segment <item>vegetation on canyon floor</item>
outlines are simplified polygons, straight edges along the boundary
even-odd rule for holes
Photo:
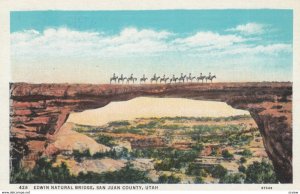
[[[104,126],[91,126],[74,124],[73,130],[91,137],[98,143],[110,147],[109,151],[92,153],[89,149],[83,150],[63,150],[51,158],[42,158],[38,160],[34,168],[28,171],[18,166],[11,173],[11,183],[18,183],[170,183],[193,183],[197,184],[208,183],[278,183],[273,167],[264,150],[262,139],[256,126],[251,117],[247,115],[238,115],[240,116],[222,117],[215,118],[209,117],[173,117],[151,118],[141,118],[131,121],[117,121],[111,122]],[[118,162],[118,165],[106,167],[107,159],[113,162]],[[104,170],[100,172],[90,166],[101,166]],[[87,166],[85,162],[89,162]]]

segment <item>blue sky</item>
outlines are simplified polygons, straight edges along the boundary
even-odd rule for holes
[[[217,75],[217,81],[292,81],[292,42],[293,36],[292,31],[293,15],[291,10],[171,10],[149,11],[33,11],[11,12],[12,81],[47,82],[76,82],[105,83],[113,72],[126,75],[132,73],[138,77],[145,73],[149,77],[154,73],[170,75],[190,72],[197,75],[201,72],[206,73],[211,72]],[[30,72],[36,72],[36,75],[29,76]]]

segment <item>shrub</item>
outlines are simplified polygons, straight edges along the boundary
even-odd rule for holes
[[[89,150],[85,150],[81,152],[82,151],[77,150],[73,150],[73,154],[74,158],[77,162],[81,162],[83,158],[90,158],[91,156],[90,150],[88,149]]]
[[[204,146],[202,145],[204,144],[198,143],[194,144],[196,145],[192,145],[192,148],[197,151],[200,152],[202,151]]]
[[[243,163],[241,164],[246,163],[247,160],[243,157],[240,158],[240,163]]]
[[[111,127],[126,126],[130,125],[131,124],[127,121],[112,121],[114,122],[109,122],[108,126],[109,125]]]
[[[243,183],[244,179],[245,179],[245,175],[244,175],[240,173],[236,174],[232,174],[226,175],[219,180],[219,183],[228,183],[226,184],[231,183],[231,184],[234,183]]]
[[[200,173],[202,172],[201,169],[202,169],[200,165],[195,163],[190,163],[187,168],[186,173],[188,175],[199,176],[203,175]]]
[[[180,162],[179,160],[176,160],[172,158],[169,158],[165,159],[161,162],[160,163],[156,163],[154,167],[157,171],[168,171],[172,169],[173,168],[179,168],[181,167]]]
[[[202,177],[198,176],[196,176],[194,182],[194,183],[199,184],[205,183],[204,182],[204,181]]]
[[[151,121],[145,124],[140,124],[135,127],[139,128],[143,128],[150,129],[157,127],[157,126],[159,122],[157,121]]]
[[[242,165],[238,167],[239,172],[245,173],[246,171],[246,167]]]
[[[252,156],[252,152],[248,149],[244,149],[243,151],[238,153],[239,154],[243,156],[248,157]]]
[[[162,125],[161,128],[166,129],[174,130],[179,129],[185,129],[186,127],[175,124],[171,124],[173,125]]]
[[[45,158],[41,158],[43,159],[38,160],[36,165],[33,170],[29,171],[25,171],[24,169],[21,169],[17,172],[12,172],[11,179],[12,183],[152,183],[152,181],[147,177],[146,172],[137,170],[131,167],[133,165],[128,164],[123,168],[119,170],[111,172],[106,172],[99,174],[100,173],[89,172],[85,173],[81,172],[76,176],[70,174],[67,166],[63,163],[57,167],[53,167],[51,162],[50,162]]]
[[[169,176],[168,176],[164,174],[164,175],[159,176],[158,182],[160,183],[164,183],[173,184],[178,183],[182,180],[180,178],[173,175],[173,174]]]
[[[132,164],[127,164],[125,167],[117,171],[100,173],[102,174],[91,172],[83,173],[79,173],[77,180],[78,183],[151,183],[152,181],[146,176],[146,172],[137,170],[137,169],[132,168]]]
[[[227,173],[227,169],[225,168],[221,165],[217,165],[215,166],[210,169],[209,170],[209,171],[212,176],[212,177],[216,178],[220,178],[219,179],[224,177]]]
[[[226,159],[232,159],[233,158],[233,154],[232,154],[226,149],[222,151],[222,156]]]
[[[113,142],[113,137],[103,135],[99,135],[96,139],[96,142],[100,144],[102,144],[108,146],[114,146],[115,144]]]
[[[212,149],[211,154],[210,152],[210,156],[217,156],[217,152],[216,149]]]
[[[69,170],[66,165],[66,164],[62,162],[60,166],[54,167],[53,168],[52,163],[45,158],[42,158],[37,161],[35,166],[31,171],[27,171],[23,169],[19,169],[18,172],[12,172],[11,176],[12,176],[11,180],[15,183],[72,183],[74,180],[72,176],[70,175]]]
[[[246,176],[245,183],[257,183],[261,184],[266,183],[278,183],[277,177],[276,176],[272,165],[264,161],[260,162],[255,162],[248,167],[246,171]]]
[[[126,133],[139,134],[141,135],[145,133],[140,129],[131,127],[130,128],[126,127],[122,128],[117,128],[112,130],[111,132],[114,133]]]

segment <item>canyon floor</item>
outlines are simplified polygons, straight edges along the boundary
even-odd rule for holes
[[[107,173],[119,171],[125,168],[130,164],[133,169],[143,172],[150,182],[163,183],[224,183],[228,182],[239,183],[244,183],[246,180],[247,168],[256,162],[260,163],[262,162],[266,163],[272,167],[264,148],[263,141],[261,136],[253,119],[248,115],[238,115],[227,117],[180,117],[140,118],[133,120],[125,120],[115,121],[99,126],[81,125],[69,122],[64,124],[57,134],[57,140],[49,147],[54,147],[58,151],[55,157],[53,165],[59,167],[62,163],[66,164],[72,175],[77,176],[81,173]]]

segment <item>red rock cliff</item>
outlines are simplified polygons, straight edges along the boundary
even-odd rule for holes
[[[225,102],[235,108],[248,110],[256,122],[262,135],[267,153],[272,161],[279,180],[283,183],[291,183],[293,179],[292,158],[292,89],[292,83],[273,83],[264,82],[260,83],[223,83],[203,84],[189,83],[191,84],[143,85],[102,85],[80,84],[40,84],[12,83],[10,87],[11,100],[10,103],[10,118],[11,126],[10,131],[11,137],[12,153],[18,153],[18,157],[22,160],[24,166],[33,166],[37,158],[43,154],[47,154],[46,149],[48,145],[52,140],[52,136],[57,132],[67,119],[70,112],[79,112],[88,109],[93,109],[105,106],[112,101],[122,101],[131,99],[140,96],[175,97],[186,98],[200,100],[212,100]]]

